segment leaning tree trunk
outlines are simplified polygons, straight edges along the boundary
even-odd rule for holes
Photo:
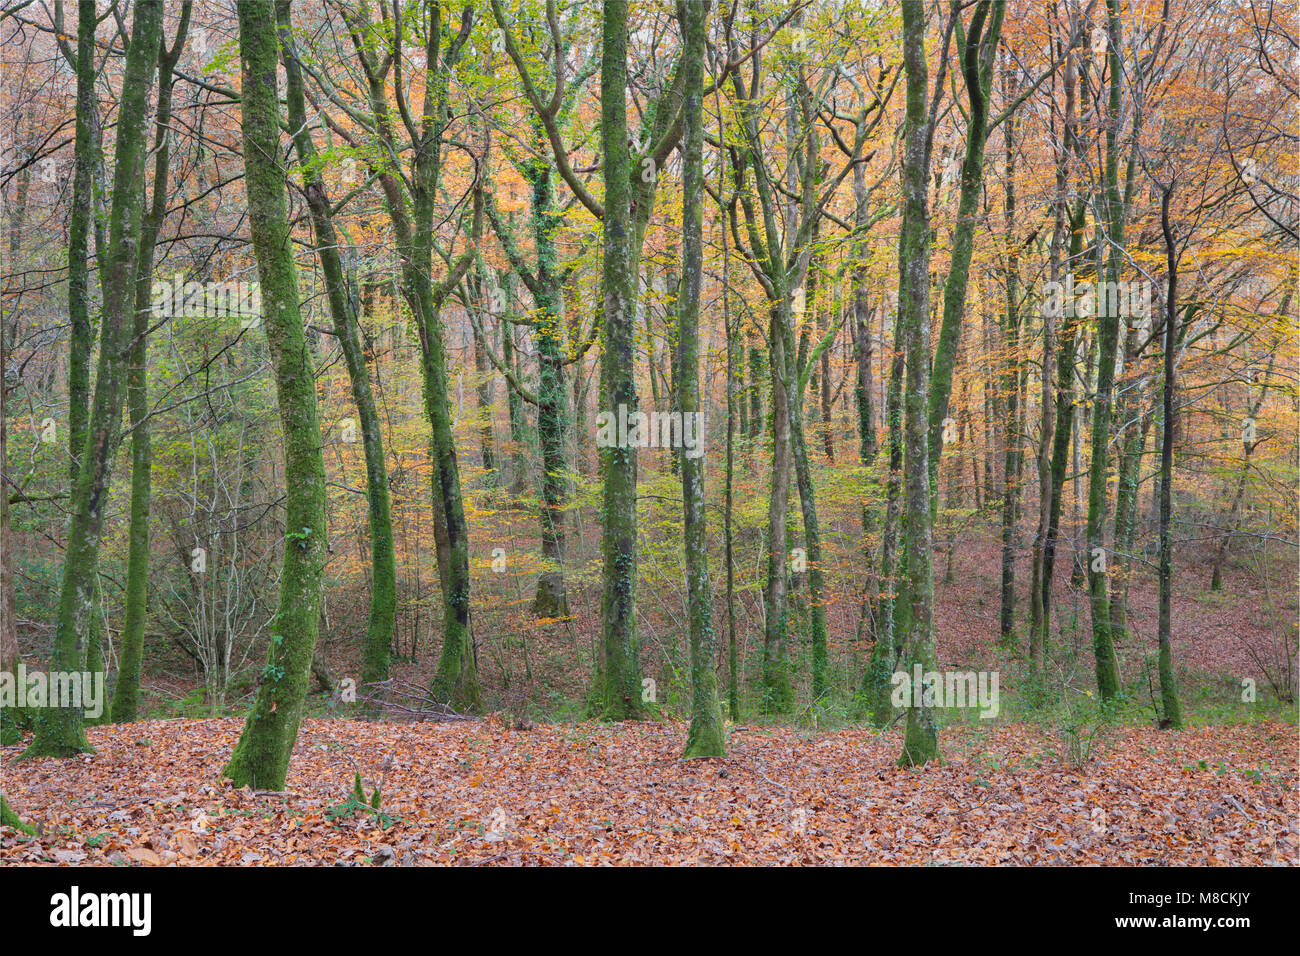
[[[276,23],[272,0],[246,0],[238,5],[239,42],[242,65],[242,122],[249,221],[262,292],[265,330],[273,364],[284,446],[286,527],[278,609],[271,626],[271,638],[258,692],[239,741],[223,773],[239,786],[282,791],[302,713],[319,627],[322,573],[326,556],[326,486],[313,369],[299,306],[297,279],[285,200],[285,171],[279,164],[278,60]]]
[[[942,319],[932,367],[931,392],[929,398],[929,462],[933,499],[931,506],[933,521],[938,501],[938,468],[941,456],[944,421],[947,417],[964,313],[983,180],[985,148],[990,129],[989,104],[993,78],[993,58],[998,48],[1005,15],[1006,4],[979,0],[969,26],[965,30],[960,62],[964,83],[970,103],[969,117],[961,172],[956,224],[952,242],[951,263],[944,283]]]
[[[136,256],[144,202],[145,120],[161,34],[162,4],[153,0],[141,0],[136,7],[127,57],[118,120],[113,198],[103,275],[105,279],[99,364],[93,401],[87,423],[87,435],[70,504],[72,512],[50,671],[74,672],[82,670],[85,638],[93,617],[99,549],[113,463],[121,432],[121,407],[126,375],[126,359],[133,327],[128,318],[134,298]],[[91,749],[83,731],[83,714],[76,706],[44,709],[36,726],[36,736],[24,756],[68,756]]]

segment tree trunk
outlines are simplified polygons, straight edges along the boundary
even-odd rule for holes
[[[1172,498],[1173,428],[1165,427],[1161,442],[1161,489],[1159,535],[1159,589],[1158,670],[1163,714],[1162,727],[1182,728],[1182,717],[1172,661],[1171,636],[1172,575],[1171,508]],[[1161,221],[1167,256],[1167,279],[1163,369],[1163,409],[1165,422],[1172,422],[1174,414],[1175,366],[1178,259],[1168,212],[1173,186],[1162,190]]]
[[[677,400],[685,425],[686,417],[701,415],[698,327],[702,277],[703,233],[703,61],[711,2],[678,1],[677,14],[683,35],[682,67],[684,76],[682,167],[683,201],[682,278],[677,304],[678,328],[678,358],[675,377]],[[692,715],[684,754],[685,758],[725,756],[724,728],[718,694],[707,544],[703,456],[682,452],[681,460],[684,518],[684,534],[692,674]]]
[[[17,639],[16,614],[16,598],[9,504],[10,493],[7,472],[7,431],[6,404],[7,384],[3,370],[8,369],[7,336],[7,317],[0,315],[0,672],[16,675],[17,666],[21,659]]]
[[[1007,254],[1005,295],[1004,360],[1006,364],[1003,379],[1004,411],[1004,477],[1002,509],[1001,548],[1000,630],[1003,639],[1011,636],[1014,629],[1015,598],[1016,534],[1021,465],[1020,442],[1020,355],[1019,270],[1018,240],[1014,235],[1015,213],[1014,172],[1014,143],[1015,117],[1007,119],[1004,129],[1005,149],[1004,207],[1010,247]]]
[[[876,727],[883,727],[892,719],[893,710],[890,694],[890,679],[902,652],[901,636],[895,629],[895,611],[898,595],[898,551],[900,536],[900,506],[904,455],[902,398],[905,357],[896,329],[896,344],[890,372],[885,413],[888,425],[889,467],[886,489],[886,514],[881,536],[879,568],[879,599],[875,640],[859,694]]]
[[[77,76],[77,103],[74,142],[74,178],[68,249],[70,334],[68,376],[69,402],[69,486],[75,488],[82,453],[86,443],[90,398],[90,365],[94,341],[94,325],[90,314],[89,279],[89,231],[97,194],[96,172],[102,173],[102,159],[96,113],[97,107],[95,53],[96,8],[94,3],[81,0],[78,6],[78,41],[74,66]],[[95,676],[105,672],[101,643],[101,623],[97,571],[92,600],[95,609],[89,618],[86,639],[86,669]],[[105,253],[102,228],[96,228],[97,250],[102,258]],[[106,723],[112,718],[108,708],[99,718],[87,723]],[[56,13],[56,27],[62,32],[62,8],[61,4]],[[106,263],[101,259],[101,280]],[[72,53],[63,45],[65,58]]]
[[[906,519],[903,535],[903,552],[907,561],[909,617],[904,643],[906,671],[911,675],[933,671],[934,653],[931,620],[933,593],[931,557],[931,510],[928,421],[928,402],[930,394],[929,247],[930,226],[927,189],[928,139],[927,119],[928,77],[925,47],[926,18],[923,0],[903,0],[903,52],[906,77],[906,110],[902,172],[903,210],[899,241],[899,319],[906,347],[905,450],[904,476]],[[909,701],[901,765],[919,766],[939,757],[937,724],[923,694],[919,705]]]
[[[1050,475],[1046,480],[1049,497],[1047,504],[1037,602],[1041,607],[1041,613],[1030,639],[1031,670],[1046,655],[1049,643],[1054,565],[1059,534],[1061,511],[1072,437],[1076,426],[1073,394],[1075,373],[1075,356],[1078,325],[1072,309],[1067,317],[1059,308],[1052,318],[1061,320],[1056,372],[1055,419],[1051,432]],[[1065,99],[1063,144],[1057,162],[1057,185],[1061,206],[1065,208],[1070,152],[1080,148],[1076,132],[1075,106],[1078,77],[1072,57],[1067,57],[1064,84]],[[1069,238],[1065,266],[1067,275],[1072,275],[1082,255],[1082,238],[1087,206],[1081,196],[1069,211],[1066,220]],[[1045,454],[1047,441],[1045,432],[1042,440]]]
[[[1103,293],[1098,298],[1098,374],[1091,436],[1092,456],[1090,461],[1087,518],[1088,578],[1095,664],[1099,695],[1103,701],[1109,701],[1119,694],[1120,684],[1110,622],[1104,531],[1107,506],[1107,472],[1109,436],[1112,415],[1114,377],[1118,344],[1118,316],[1111,314],[1112,297]],[[1108,282],[1118,282],[1123,234],[1123,212],[1118,183],[1118,138],[1121,119],[1120,30],[1118,0],[1107,0],[1110,73],[1107,136],[1104,181],[1110,252],[1105,273]],[[1103,240],[1098,228],[1097,254],[1099,279],[1102,273]]]
[[[360,683],[369,688],[388,680],[396,610],[396,567],[388,475],[379,415],[371,386],[369,370],[361,339],[356,297],[349,292],[357,287],[355,272],[346,272],[340,253],[342,239],[334,227],[331,204],[307,121],[300,63],[294,46],[289,2],[277,0],[276,11],[286,77],[286,98],[288,119],[304,180],[304,189],[315,233],[317,253],[321,263],[333,328],[341,349],[358,413],[366,466],[371,556],[371,596]]]
[[[263,323],[274,369],[278,407],[283,432],[286,522],[279,601],[257,695],[224,773],[237,786],[282,791],[306,696],[319,627],[322,573],[326,557],[326,486],[313,369],[299,306],[297,277],[286,210],[285,171],[278,163],[280,118],[277,79],[278,56],[275,12],[271,0],[247,0],[238,5],[239,43],[242,71],[242,128],[250,228],[262,291]]]
[[[602,274],[603,324],[602,380],[609,405],[616,417],[624,407],[630,416],[637,408],[635,321],[640,247],[637,224],[633,221],[631,176],[634,170],[629,149],[626,109],[627,71],[627,0],[605,0],[602,11],[601,134],[605,189]],[[636,510],[637,448],[615,446],[601,449],[603,481],[602,498],[602,617],[603,657],[595,710],[606,720],[638,719],[644,714],[638,657],[636,611],[637,570],[637,515]]]
[[[87,431],[71,502],[72,515],[61,588],[51,671],[76,672],[82,668],[85,638],[96,610],[94,601],[100,543],[114,456],[120,440],[122,399],[126,375],[126,356],[134,323],[128,320],[134,298],[134,276],[142,215],[145,154],[145,120],[161,34],[162,3],[144,0],[135,7],[118,120],[113,196],[108,242],[104,250],[104,292],[99,365]],[[83,713],[76,707],[46,708],[37,722],[36,737],[24,756],[68,756],[91,749],[83,731]]]
[[[155,159],[152,203],[142,222],[135,290],[134,334],[128,368],[127,399],[131,425],[132,461],[128,564],[120,660],[111,709],[112,719],[120,723],[137,720],[148,595],[152,453],[148,415],[147,342],[152,313],[153,264],[157,237],[166,213],[170,157],[170,132],[173,71],[185,41],[192,5],[188,0],[183,4],[180,23],[172,49],[160,46],[158,64],[158,96],[155,129]]]
[[[932,519],[937,508],[938,470],[941,457],[944,420],[947,416],[964,313],[982,186],[985,148],[989,131],[988,113],[993,77],[993,58],[998,48],[1005,14],[1005,3],[978,0],[969,26],[964,29],[965,42],[959,49],[962,73],[970,104],[956,220],[952,243],[951,262],[943,289],[943,315],[934,358],[929,405],[929,465],[931,469]],[[955,7],[953,16],[960,15]]]

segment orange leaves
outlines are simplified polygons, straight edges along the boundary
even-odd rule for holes
[[[156,865],[322,865],[731,863],[1252,864],[1296,861],[1296,763],[1291,728],[1265,725],[1168,733],[1128,728],[1084,776],[1064,770],[1038,729],[1022,725],[945,732],[949,764],[916,772],[895,768],[899,735],[854,728],[818,736],[787,728],[736,728],[727,759],[685,763],[679,759],[685,729],[681,724],[540,726],[528,734],[512,732],[498,721],[408,724],[313,720],[305,722],[291,765],[288,794],[257,794],[214,785],[238,730],[238,720],[175,721],[129,731],[112,726],[89,730],[98,753],[88,761],[9,764],[5,770],[7,794],[43,835],[0,834],[0,862]],[[385,776],[383,820],[370,813],[341,818],[326,811],[347,797],[356,768],[367,781]],[[132,738],[145,730],[155,748],[133,747]]]

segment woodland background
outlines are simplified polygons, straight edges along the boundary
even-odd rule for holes
[[[1293,7],[1265,2],[821,3],[328,2],[175,4],[140,23],[151,3],[6,3],[0,16],[0,366],[3,370],[3,665],[73,662],[108,675],[112,723],[180,717],[279,721],[284,764],[295,742],[339,735],[351,752],[380,754],[386,723],[339,727],[327,717],[449,720],[392,734],[450,734],[461,749],[535,728],[547,767],[590,719],[663,721],[612,738],[610,750],[711,756],[752,727],[783,748],[743,783],[768,790],[808,734],[821,734],[841,764],[893,754],[922,765],[947,749],[964,786],[987,748],[1116,776],[1173,746],[1159,731],[1196,726],[1186,772],[1214,765],[1263,783],[1260,853],[1294,854],[1297,471],[1297,166],[1300,30]],[[1001,715],[994,729],[969,712],[890,706],[888,673],[914,665],[1001,674]],[[597,448],[596,416],[630,395],[643,411],[701,411],[705,454]],[[100,750],[130,764],[133,730],[72,728],[6,710],[6,757]],[[260,283],[263,319],[157,307],[153,282]],[[1149,315],[1060,314],[1045,303],[1065,278],[1143,284]],[[236,722],[147,724],[145,749],[190,748],[222,764]],[[9,799],[57,813],[51,770],[5,770]],[[277,94],[251,119],[247,71],[275,60]],[[283,211],[280,263],[259,244],[259,219],[278,189]],[[282,792],[284,776],[245,755],[225,775]],[[363,817],[371,786],[402,775],[392,756],[356,769]],[[287,428],[293,345],[312,379]],[[821,848],[774,859],[830,859],[857,838],[829,836]],[[296,521],[295,497],[318,491],[321,523]],[[300,475],[317,446],[321,487]],[[715,860],[741,852],[713,835]]]

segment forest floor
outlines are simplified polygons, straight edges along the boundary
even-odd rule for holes
[[[542,725],[523,731],[490,717],[484,720],[407,724],[315,719],[303,723],[284,794],[233,790],[219,775],[243,725],[238,719],[149,721],[88,730],[97,753],[73,759],[13,763],[22,747],[3,747],[3,790],[25,819],[40,829],[34,838],[0,830],[0,863],[159,865],[680,864],[1297,864],[1297,728],[1283,721],[1169,731],[1129,727],[1106,728],[1082,770],[1071,769],[1057,738],[1032,722],[945,729],[944,764],[911,771],[895,767],[901,734],[856,728],[820,732],[760,726],[733,727],[726,759],[681,761],[685,727],[682,723]],[[377,813],[349,801],[356,772],[383,793]]]

